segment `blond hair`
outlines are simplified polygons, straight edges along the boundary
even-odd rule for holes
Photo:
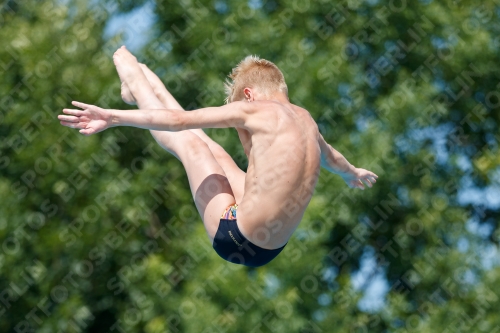
[[[225,104],[230,103],[235,101],[239,101],[244,99],[243,89],[247,87],[260,89],[258,90],[267,96],[271,93],[278,91],[288,94],[287,86],[283,74],[275,64],[267,60],[259,58],[258,56],[249,55],[242,60],[232,71],[225,83],[225,89],[226,95]]]

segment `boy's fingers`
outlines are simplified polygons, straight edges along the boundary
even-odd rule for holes
[[[75,123],[66,122],[64,121],[60,121],[60,124],[64,126],[74,128]]]
[[[80,123],[68,122],[64,121],[60,121],[60,124],[64,126],[66,126],[72,128],[79,128],[81,129],[86,127],[86,124]]]
[[[84,111],[72,109],[63,109],[63,113],[72,115],[76,116],[80,116],[84,114]]]
[[[58,115],[58,119],[62,121],[71,122],[79,122],[79,118],[74,116],[68,116],[62,115]]]
[[[78,107],[84,109],[91,107],[91,105],[86,104],[79,102],[76,101],[72,101],[72,103],[73,105]]]
[[[88,135],[93,134],[93,129],[89,128],[87,129],[82,129],[79,131],[81,134]]]

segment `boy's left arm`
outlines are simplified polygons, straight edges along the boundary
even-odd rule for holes
[[[357,168],[350,164],[345,157],[325,141],[321,134],[319,134],[319,145],[321,152],[321,166],[333,173],[340,175],[350,188],[358,188],[364,190],[365,183],[368,187],[372,187],[378,177],[377,175],[370,171],[361,168]]]
[[[58,118],[64,126],[80,129],[80,133],[87,135],[95,134],[111,127],[120,126],[131,126],[146,129],[164,131],[179,131],[198,128],[213,128],[244,127],[252,108],[249,103],[243,102],[235,102],[219,107],[212,107],[186,112],[181,110],[167,109],[145,110],[113,110],[105,109],[95,106],[77,102],[71,103],[83,110],[67,109],[62,110],[67,115],[59,115]]]

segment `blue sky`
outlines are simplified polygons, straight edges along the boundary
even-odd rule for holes
[[[152,37],[153,27],[157,19],[154,10],[155,4],[149,1],[142,6],[133,10],[127,14],[112,15],[105,26],[104,33],[104,38],[109,39],[118,34],[122,34],[123,43],[130,51],[138,51],[149,42]]]

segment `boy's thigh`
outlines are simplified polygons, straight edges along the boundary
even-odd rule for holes
[[[245,181],[246,177],[246,173],[239,168],[231,157],[226,152],[226,155],[221,157],[216,157],[218,162],[223,169],[230,184],[236,203],[241,203],[244,193]]]
[[[194,195],[195,204],[202,219],[207,233],[210,239],[213,240],[218,228],[221,216],[227,207],[235,203],[235,199],[230,185],[228,180],[225,176],[218,174],[212,174],[203,180]]]
[[[197,133],[208,146],[211,151],[217,162],[222,168],[230,184],[237,203],[240,203],[243,197],[244,191],[246,173],[238,167],[233,159],[221,146],[204,133]]]

